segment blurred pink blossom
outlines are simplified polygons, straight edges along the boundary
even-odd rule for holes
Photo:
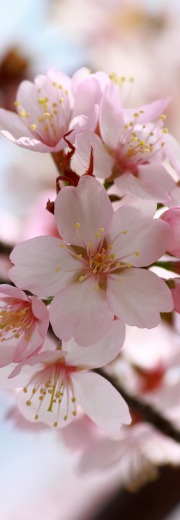
[[[168,252],[175,256],[180,257],[180,206],[178,207],[173,207],[173,208],[166,211],[161,215],[161,219],[165,221],[166,222],[168,222],[171,228],[171,232],[169,238],[167,249]]]

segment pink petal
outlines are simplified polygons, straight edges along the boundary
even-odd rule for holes
[[[63,349],[68,352],[66,359],[69,364],[73,366],[82,366],[88,368],[97,368],[105,365],[111,362],[118,355],[121,348],[124,342],[125,336],[125,327],[124,323],[119,320],[115,320],[112,324],[108,333],[103,339],[89,347],[83,348],[78,346],[72,338],[68,343],[63,342]]]
[[[133,268],[123,271],[121,276],[114,275],[108,278],[107,297],[107,303],[112,312],[118,317],[125,321],[127,324],[141,328],[154,328],[160,321],[160,312],[171,312],[173,309],[173,303],[170,291],[164,281],[153,273],[144,269]]]
[[[73,337],[78,344],[82,346],[88,346],[93,344],[106,336],[112,324],[114,316],[107,307],[105,299],[104,291],[96,290],[97,282],[94,277],[86,279],[82,282],[76,282],[66,288],[57,294],[51,303],[49,311],[51,324],[56,335],[61,339],[66,341]]]
[[[0,109],[0,125],[1,133],[6,137],[14,142],[23,136],[30,137],[28,138],[33,138],[33,134],[29,131],[24,123],[18,114],[8,111],[4,109]]]
[[[174,255],[178,257],[180,257],[180,205],[179,207],[175,207],[166,211],[161,215],[161,219],[169,224],[170,227],[170,231],[169,238],[167,246],[167,251]]]
[[[161,225],[161,221],[157,219],[149,219],[148,217],[144,217],[140,211],[134,207],[130,206],[121,206],[113,215],[111,231],[109,234],[109,240],[112,245],[114,254],[116,254],[117,258],[124,262],[128,262],[134,266],[140,267],[141,266],[147,266],[160,258],[165,253],[167,244],[169,239],[170,229],[169,225],[162,227]]]
[[[137,123],[139,124],[143,124],[151,121],[159,117],[166,109],[169,104],[171,97],[169,97],[165,99],[159,99],[150,103],[146,105],[144,105],[134,109],[128,109],[124,110],[124,117],[126,122],[132,121],[134,118],[134,113],[139,113],[139,116],[137,119]],[[140,113],[141,111],[144,113]]]
[[[107,86],[101,102],[100,111],[99,122],[101,135],[104,143],[113,149],[116,149],[118,144],[119,138],[120,135],[124,126],[123,112],[120,103],[120,97],[119,93],[118,88],[115,84],[111,83],[111,84]]]
[[[83,165],[85,170],[88,168],[91,149],[91,145],[93,150],[94,167],[93,172],[96,177],[103,178],[108,178],[112,173],[112,168],[114,164],[114,159],[106,150],[101,139],[96,134],[90,133],[80,133],[76,138],[76,144],[75,142],[76,150],[75,154],[78,159]]]
[[[18,299],[24,301],[28,301],[28,297],[27,296],[24,292],[17,288],[7,284],[2,284],[0,287],[0,295],[1,293],[8,296],[12,298]]]
[[[78,272],[81,267],[80,262],[70,255],[66,249],[61,247],[62,241],[54,237],[42,236],[44,237],[36,237],[17,245],[14,249],[10,256],[12,262],[16,265],[8,271],[10,279],[19,287],[28,290],[37,295],[46,297],[54,295],[68,283],[72,279],[74,272]]]
[[[81,178],[77,187],[67,187],[60,191],[55,203],[55,213],[56,223],[60,234],[67,243],[86,247],[87,243],[91,243],[93,247],[97,247],[98,242],[96,236],[97,233],[100,228],[109,229],[113,212],[112,205],[106,192],[99,182],[90,176],[86,176]],[[76,224],[79,226],[77,231]]]
[[[128,407],[126,403],[119,393],[115,389],[106,379],[97,374],[89,372],[91,373],[81,373],[73,374],[72,377],[75,393],[77,400],[85,412],[96,424],[100,428],[108,434],[116,434],[120,433],[121,423],[130,424],[131,420]]]
[[[139,176],[137,178],[132,174],[128,172],[125,173],[116,179],[115,178],[115,183],[118,188],[123,192],[134,196],[141,199],[151,199],[160,202],[167,203],[170,199],[169,192],[175,187],[175,183],[162,165],[156,164],[146,164],[138,167]]]

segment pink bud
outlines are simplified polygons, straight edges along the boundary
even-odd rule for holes
[[[161,219],[168,223],[171,227],[171,231],[168,244],[167,251],[173,255],[176,256],[180,257],[180,205],[179,207],[175,207],[166,211],[166,212],[161,215]]]

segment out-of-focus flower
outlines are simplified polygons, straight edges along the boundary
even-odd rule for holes
[[[161,219],[165,220],[164,221],[169,223],[171,227],[171,231],[168,244],[167,249],[168,252],[175,256],[180,257],[180,206],[178,207],[172,207],[174,208],[168,210],[164,213],[161,215]]]
[[[48,312],[44,303],[33,296],[29,297],[21,290],[9,285],[4,284],[0,286],[0,351],[0,366],[2,367],[12,362],[17,363],[29,357],[34,353],[39,351],[45,339],[49,322]]]
[[[147,266],[154,262],[164,253],[169,234],[169,225],[161,220],[149,218],[132,206],[123,206],[114,212],[107,193],[100,183],[89,176],[81,178],[77,187],[65,187],[59,194],[55,203],[55,212],[56,222],[62,241],[52,237],[38,237],[18,245],[14,249],[11,255],[11,260],[15,265],[10,271],[10,277],[16,285],[40,296],[55,296],[50,306],[50,319],[56,335],[62,339],[67,340],[74,337],[78,344],[88,346],[106,335],[115,316],[122,320],[126,323],[140,327],[152,328],[158,324],[160,319],[159,313],[172,311],[171,293],[163,280],[147,270],[138,268]]]
[[[18,115],[0,108],[0,122],[1,134],[19,146],[42,152],[56,152],[65,148],[67,144],[63,138],[65,134],[71,131],[71,139],[74,139],[76,134],[84,129],[93,130],[96,128],[98,119],[98,107],[106,84],[110,81],[107,75],[100,72],[95,74],[90,74],[87,68],[83,68],[76,72],[72,80],[66,75],[56,70],[52,69],[48,71],[47,75],[40,75],[36,77],[34,83],[27,81],[23,81],[19,87],[15,104]]]
[[[160,466],[168,464],[176,466],[180,464],[180,447],[176,442],[160,433],[147,423],[139,423],[129,428],[123,427],[121,430],[121,436],[120,440],[115,440],[104,438],[95,441],[84,453],[81,458],[79,469],[81,473],[96,471],[102,471],[118,465],[121,470],[121,475],[122,481],[127,489],[132,492],[135,492],[149,481],[154,480],[158,475],[158,471],[156,466]]]
[[[18,407],[24,416],[31,421],[39,421],[56,428],[65,426],[78,415],[78,404],[82,407],[86,414],[96,423],[98,427],[110,434],[119,434],[121,423],[129,424],[131,421],[127,405],[124,400],[111,384],[98,374],[88,371],[89,369],[101,367],[116,357],[122,345],[124,338],[124,325],[116,320],[113,324],[106,338],[90,347],[82,349],[73,340],[63,344],[55,350],[54,342],[50,343],[50,350],[42,349],[41,353],[33,356],[26,361],[26,365],[22,367],[11,365],[9,369],[11,380],[9,384],[15,388],[25,385],[23,389],[18,395]],[[1,389],[3,386],[3,368],[1,374]]]

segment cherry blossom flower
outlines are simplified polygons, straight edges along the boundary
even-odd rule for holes
[[[28,420],[42,422],[52,427],[64,427],[76,417],[78,413],[79,404],[88,416],[96,423],[98,427],[104,430],[109,434],[119,434],[121,423],[129,424],[131,421],[127,405],[124,400],[111,384],[98,374],[89,371],[89,369],[100,367],[109,362],[118,354],[124,339],[124,324],[115,319],[106,338],[91,346],[84,349],[76,344],[74,340],[64,343],[55,350],[53,341],[47,340],[49,350],[42,349],[40,353],[31,357],[19,373],[19,366],[16,366],[11,374],[10,385],[15,388],[25,385],[18,395],[17,403],[20,411]],[[3,372],[1,372],[1,389],[3,386]]]
[[[106,336],[115,316],[131,326],[153,328],[159,323],[160,319],[159,313],[172,311],[173,305],[171,294],[164,281],[153,273],[139,267],[146,267],[155,261],[165,252],[169,234],[169,225],[158,218],[154,220],[134,207],[128,206],[122,206],[115,213],[105,190],[96,179],[87,176],[81,178],[77,187],[66,187],[58,194],[55,204],[55,216],[57,226],[61,239],[53,237],[38,237],[27,241],[16,246],[11,255],[11,261],[15,264],[9,273],[11,279],[18,287],[26,289],[38,296],[46,297],[55,296],[50,306],[50,320],[56,335],[66,341],[73,336],[78,344],[87,346]]]
[[[65,74],[51,68],[46,75],[40,75],[35,78],[34,83],[26,80],[21,83],[17,92],[17,97],[15,104],[17,110],[17,114],[8,111],[0,108],[0,125],[2,135],[18,145],[35,151],[44,152],[57,152],[68,146],[62,137],[71,130],[75,130],[73,133],[74,138],[77,132],[87,128],[93,131],[96,127],[98,118],[98,109],[104,88],[110,80],[106,74],[99,72],[91,75],[85,67],[76,72],[72,80]]]
[[[12,362],[17,363],[29,357],[34,353],[40,350],[45,339],[49,323],[48,310],[42,301],[33,296],[29,297],[21,290],[6,284],[0,286],[0,366],[2,367]]]
[[[162,126],[166,115],[162,114],[170,100],[162,99],[158,100],[134,110],[122,108],[120,95],[117,85],[112,82],[106,88],[100,105],[99,122],[99,131],[100,135],[90,132],[83,132],[76,137],[76,157],[80,164],[87,168],[90,149],[90,144],[93,148],[94,162],[94,173],[97,177],[107,179],[113,180],[122,194],[126,193],[136,197],[156,200],[160,202],[166,203],[171,200],[171,192],[176,189],[176,183],[166,169],[162,162],[169,154],[172,162],[176,165],[174,154],[166,140],[167,129]],[[159,118],[156,123],[152,121]]]
[[[122,427],[119,440],[108,439],[107,437],[103,437],[94,441],[86,450],[81,457],[79,465],[79,469],[81,473],[85,473],[103,471],[115,466],[120,468],[122,482],[129,491],[135,492],[148,482],[157,478],[158,474],[157,466],[162,466],[168,464],[175,466],[180,464],[180,447],[176,442],[160,433],[148,423],[139,423],[129,428]]]
[[[169,223],[171,227],[171,232],[167,248],[167,252],[168,252],[175,256],[180,257],[180,206],[178,207],[173,207],[173,208],[166,211],[161,215],[161,219],[164,221]]]

